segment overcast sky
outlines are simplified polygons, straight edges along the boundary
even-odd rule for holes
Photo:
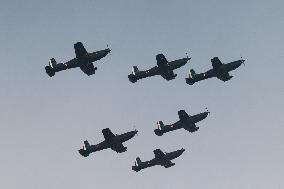
[[[122,1],[124,0],[82,1],[74,0],[64,1],[12,0],[8,1],[0,0],[0,56],[1,60],[0,79],[0,150],[0,187],[10,189],[48,189],[141,188],[247,189],[284,189],[284,123],[283,119],[284,75],[284,0],[278,0],[196,0]],[[75,57],[73,44],[80,40],[89,52],[106,48],[107,44],[112,48],[112,54],[97,62],[97,74],[88,77],[79,68],[58,73],[51,79],[45,72],[44,67],[48,64],[48,60],[53,57],[60,63]],[[190,63],[175,71],[178,75],[175,80],[167,81],[158,76],[141,80],[134,84],[130,83],[127,78],[133,64],[142,70],[156,65],[155,55],[163,52],[169,61],[185,57],[186,51],[192,57]],[[100,151],[84,158],[76,151],[83,146],[83,140],[88,139],[92,145],[103,140],[101,130],[107,127],[118,134],[137,128],[140,134],[124,144],[129,148],[127,152],[119,154],[111,150]],[[217,56],[224,62],[234,61],[243,56],[247,63],[231,73],[234,77],[225,83],[215,78],[197,83],[192,86],[187,85],[184,78],[188,76],[188,70],[193,67],[198,74],[211,68],[210,58]],[[161,120],[167,125],[178,120],[177,110],[184,109],[192,115],[204,111],[206,107],[211,111],[210,117],[197,124],[200,128],[198,132],[190,133],[181,129],[158,138],[154,133],[156,121]],[[153,158],[153,150],[159,148],[168,152],[182,148],[186,149],[185,153],[173,161],[176,165],[168,169],[158,166],[143,170],[137,173],[130,169],[138,155],[143,161]]]

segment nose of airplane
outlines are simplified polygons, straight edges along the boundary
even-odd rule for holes
[[[188,57],[180,59],[179,64],[181,66],[185,65],[190,59],[191,58]]]
[[[206,111],[200,114],[203,119],[205,119],[210,113],[208,109],[206,107]]]
[[[179,150],[179,156],[182,155],[185,150],[184,148],[183,148]]]
[[[210,113],[208,110],[205,112],[205,116],[207,117]]]
[[[132,133],[134,137],[137,133],[138,135],[138,130],[136,129],[133,131],[132,132]]]
[[[187,56],[188,57],[184,58],[186,63],[187,62],[191,59],[191,58]]]

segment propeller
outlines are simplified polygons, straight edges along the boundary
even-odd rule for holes
[[[241,61],[244,66],[245,66],[245,62],[244,64],[245,61],[241,55]]]
[[[207,107],[205,109],[208,114],[210,114],[210,113]]]
[[[189,58],[187,51],[186,53],[185,53],[187,58]]]
[[[138,130],[137,130],[135,125],[133,125],[134,131],[137,131],[136,135],[139,136],[138,134]]]
[[[112,49],[110,49],[108,43],[107,45],[107,49],[111,50],[110,51],[109,53],[111,56],[111,53]]]

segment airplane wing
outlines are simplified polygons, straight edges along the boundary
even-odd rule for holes
[[[169,160],[165,160],[161,165],[165,167],[166,168],[168,168],[176,164],[174,164],[174,163]]]
[[[163,54],[160,54],[156,55],[157,66],[158,65],[160,67],[162,67],[168,63],[168,61],[167,60]]]
[[[231,79],[233,76],[229,75],[229,73],[227,72],[225,73],[221,74],[223,75],[218,75],[217,78],[223,81],[227,81]]]
[[[215,57],[211,59],[211,61],[213,69],[218,69],[222,64],[222,63],[219,59],[218,57]]]
[[[105,140],[111,139],[112,138],[116,136],[111,132],[112,131],[108,128],[106,128],[102,130],[102,132],[104,136]]]
[[[174,79],[176,77],[176,73],[175,75],[174,72],[171,70],[170,70],[166,72],[161,74],[161,75],[164,79],[169,80]]]
[[[80,42],[78,42],[74,44],[75,54],[76,54],[76,58],[79,58],[87,54],[87,52],[82,43]]]
[[[95,74],[95,72],[97,69],[97,67],[93,67],[95,66],[91,63],[85,66],[81,66],[80,68],[83,72],[89,76],[93,74]]]
[[[188,131],[191,132],[197,131],[196,130],[197,127],[195,126],[197,125],[193,123],[184,127],[183,128]],[[197,130],[198,130],[199,129],[197,129]]]
[[[165,155],[160,149],[156,149],[154,150],[155,158],[161,159],[159,158],[161,158],[165,156]]]
[[[190,116],[184,111],[186,110],[180,110],[179,112],[178,110],[178,115],[180,120],[183,120],[188,118]]]
[[[126,151],[127,148],[122,145],[124,144],[120,143],[117,143],[110,148],[118,153],[121,153]]]

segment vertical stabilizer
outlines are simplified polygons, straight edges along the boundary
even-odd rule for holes
[[[90,146],[89,142],[86,140],[84,142],[85,149],[87,150]]]
[[[135,75],[136,75],[136,74],[139,70],[137,66],[133,66],[132,69],[132,74]]]
[[[189,78],[192,78],[190,79],[194,78],[195,74],[196,76],[196,71],[195,73],[194,69],[190,69],[189,76]]]
[[[53,58],[52,57],[49,61],[49,63],[50,67],[54,68],[57,64],[56,60]]]
[[[138,157],[137,156],[136,161],[137,165],[139,166],[142,162],[140,158]]]
[[[162,130],[165,126],[163,122],[162,121],[158,121],[157,123],[158,129],[161,129]]]

